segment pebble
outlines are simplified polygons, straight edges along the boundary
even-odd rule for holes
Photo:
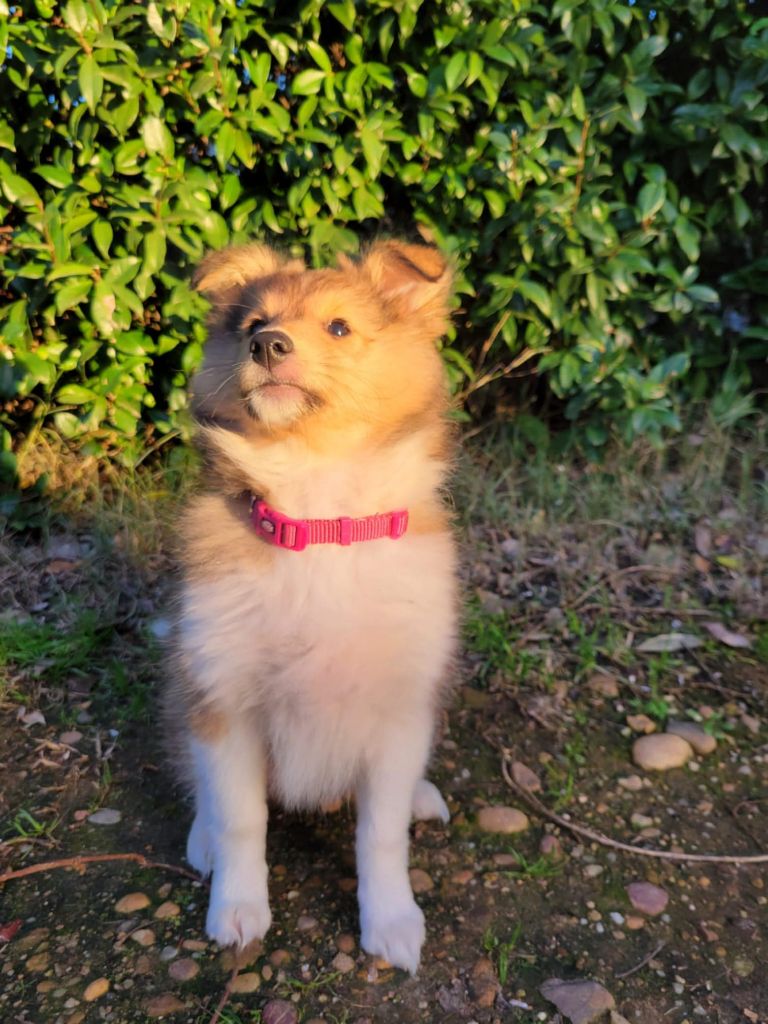
[[[554,860],[561,860],[565,855],[560,841],[557,836],[550,834],[545,834],[542,838],[539,844],[539,851],[543,856],[548,857]]]
[[[434,882],[430,875],[425,871],[418,868],[412,868],[409,873],[410,880],[412,889],[415,894],[419,894],[427,892],[434,888]]]
[[[156,940],[155,932],[151,929],[147,928],[140,928],[133,932],[130,937],[135,942],[141,946],[148,947],[154,944]]]
[[[641,777],[635,774],[629,776],[620,778],[618,780],[618,784],[621,788],[631,792],[639,792],[643,787],[643,781]]]
[[[628,726],[636,733],[649,734],[656,732],[656,723],[645,714],[628,715],[626,721]]]
[[[168,972],[170,977],[176,981],[183,982],[191,980],[196,977],[200,970],[199,964],[191,958],[182,958],[171,963]]]
[[[318,923],[317,919],[310,915],[300,915],[297,920],[297,929],[302,932],[311,931],[317,927]]]
[[[566,1017],[574,1024],[589,1024],[603,1017],[606,1011],[615,1009],[615,999],[600,983],[590,980],[579,980],[565,981],[555,977],[544,982],[539,989],[542,996],[555,1005],[562,1015]]]
[[[244,994],[253,992],[260,988],[261,982],[261,976],[256,972],[246,972],[236,976],[230,984],[230,991],[235,993]]]
[[[488,958],[482,958],[476,962],[471,971],[470,986],[472,997],[476,1005],[482,1008],[488,1008],[494,1005],[500,987],[493,964]]]
[[[63,732],[59,737],[59,741],[64,744],[71,746],[76,745],[81,740],[83,735],[80,731],[74,730]]]
[[[633,915],[627,915],[625,921],[627,928],[632,931],[642,929],[645,925],[645,919],[641,917]]]
[[[89,823],[106,826],[114,825],[120,822],[122,817],[121,812],[115,809],[106,808],[102,808],[88,816]]]
[[[156,1018],[181,1011],[187,1009],[186,1004],[179,1000],[176,996],[171,993],[163,993],[148,1000],[144,1005],[145,1011],[149,1017]]]
[[[506,806],[489,806],[481,809],[477,816],[477,823],[480,829],[485,832],[508,834],[515,834],[526,830],[529,826],[529,820],[526,814],[518,809]]]
[[[297,1024],[298,1020],[298,1012],[292,1003],[282,1000],[271,1000],[263,1007],[261,1019],[262,1024]]]
[[[351,956],[343,952],[338,952],[331,962],[332,968],[342,974],[347,974],[354,970],[355,966],[355,961]]]
[[[745,978],[752,974],[755,969],[755,963],[747,957],[736,957],[733,962],[733,971],[740,977]]]
[[[83,994],[83,999],[87,1002],[91,1002],[97,1000],[107,993],[110,987],[110,980],[104,977],[101,977],[91,982],[86,988]]]
[[[603,673],[599,673],[592,676],[587,683],[588,688],[601,696],[609,698],[615,698],[619,696],[619,686],[615,677],[611,675]]]
[[[492,860],[494,864],[499,867],[514,867],[519,866],[519,859],[512,854],[504,853],[493,854]]]
[[[160,952],[159,959],[163,962],[167,962],[174,959],[178,954],[178,948],[174,946],[164,946]]]
[[[604,872],[604,866],[597,864],[589,864],[584,869],[584,876],[588,878],[596,878]]]
[[[636,812],[631,815],[630,822],[633,827],[640,829],[648,828],[654,825],[654,818]]]
[[[203,951],[207,949],[208,943],[202,940],[186,939],[181,943],[183,948],[194,952],[197,951]]]
[[[682,766],[693,756],[693,750],[689,743],[681,737],[668,733],[643,736],[636,740],[633,745],[632,755],[635,763],[644,770],[663,771]]]
[[[336,937],[335,944],[338,951],[348,954],[351,954],[355,951],[356,943],[353,935],[349,933],[341,933]]]
[[[714,737],[695,722],[681,721],[670,721],[667,725],[667,733],[678,736],[686,740],[697,754],[702,755],[710,754],[716,749],[717,743]]]
[[[534,793],[542,791],[542,785],[539,776],[525,764],[519,761],[515,761],[512,765],[512,778],[520,787],[529,792]]]
[[[633,908],[649,916],[657,916],[665,910],[669,901],[669,894],[661,887],[649,882],[638,881],[628,884],[625,888]]]
[[[29,957],[25,963],[25,969],[34,972],[46,970],[50,963],[50,956],[46,951]]]
[[[451,876],[451,882],[456,885],[464,886],[470,883],[474,877],[474,872],[470,869],[464,869],[454,872]]]
[[[115,910],[121,914],[130,914],[146,907],[150,904],[150,900],[148,896],[141,892],[133,892],[125,895],[118,900],[115,905]]]
[[[178,916],[180,913],[180,907],[177,903],[170,901],[165,901],[154,911],[154,919],[163,920]]]

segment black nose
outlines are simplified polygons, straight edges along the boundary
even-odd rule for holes
[[[254,361],[269,369],[282,361],[292,352],[294,347],[290,338],[282,332],[275,330],[263,330],[252,334],[250,345],[251,356]]]

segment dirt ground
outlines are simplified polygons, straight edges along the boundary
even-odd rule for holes
[[[735,1024],[768,1021],[768,889],[765,864],[699,863],[636,856],[555,825],[509,788],[501,773],[502,752],[529,768],[537,799],[549,811],[637,848],[743,857],[768,851],[768,735],[765,728],[768,685],[765,575],[768,535],[753,509],[723,502],[708,518],[693,511],[674,519],[675,496],[655,520],[638,506],[635,521],[566,517],[557,530],[474,503],[475,519],[465,536],[468,612],[455,694],[441,724],[431,775],[448,801],[453,817],[448,826],[420,822],[413,827],[412,878],[429,925],[422,966],[417,978],[366,957],[358,947],[351,808],[311,818],[273,811],[269,841],[274,924],[263,945],[247,951],[238,964],[204,937],[206,887],[184,867],[183,851],[191,814],[172,784],[153,726],[168,602],[168,565],[160,553],[142,550],[140,524],[110,539],[77,528],[3,542],[0,563],[0,874],[49,863],[47,869],[0,884],[0,1018],[3,1022],[131,1024],[165,1016],[178,1024],[460,1022],[609,1021],[613,1024]],[[696,723],[717,746],[680,767],[654,773],[632,763],[632,743],[649,729],[658,735],[673,719]],[[559,1009],[539,989],[550,978],[595,980],[614,998],[614,1011]],[[494,805],[526,811],[528,825],[515,835],[485,830],[482,809]],[[71,863],[71,857],[127,853],[143,855],[150,864],[124,860]],[[651,882],[654,905],[629,897],[632,882]],[[689,640],[660,641],[673,650],[639,650],[643,641],[669,634]]]

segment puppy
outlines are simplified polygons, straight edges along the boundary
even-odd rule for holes
[[[207,489],[187,507],[178,523],[184,575],[176,632],[175,670],[166,699],[169,725],[179,738],[196,808],[186,853],[196,870],[213,876],[206,930],[220,945],[245,944],[266,934],[271,922],[265,849],[268,794],[288,808],[316,808],[355,794],[358,891],[363,949],[415,973],[425,932],[423,915],[413,898],[407,870],[410,817],[448,819],[448,809],[437,789],[424,778],[440,695],[456,636],[455,550],[441,492],[451,459],[452,437],[442,362],[435,346],[447,324],[452,273],[442,255],[432,247],[388,241],[376,243],[356,262],[342,257],[335,269],[312,270],[260,243],[229,248],[204,259],[195,284],[213,303],[204,362],[192,387]]]

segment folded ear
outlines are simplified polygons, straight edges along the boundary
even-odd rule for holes
[[[222,250],[210,253],[204,258],[196,270],[192,282],[194,287],[205,294],[215,302],[218,295],[231,289],[273,274],[279,271],[293,273],[302,272],[305,268],[301,260],[288,258],[264,243],[229,246]]]
[[[446,319],[449,311],[449,301],[453,277],[452,269],[444,255],[436,247],[393,241],[375,242],[364,256],[361,264],[379,293],[398,316],[417,312]]]

